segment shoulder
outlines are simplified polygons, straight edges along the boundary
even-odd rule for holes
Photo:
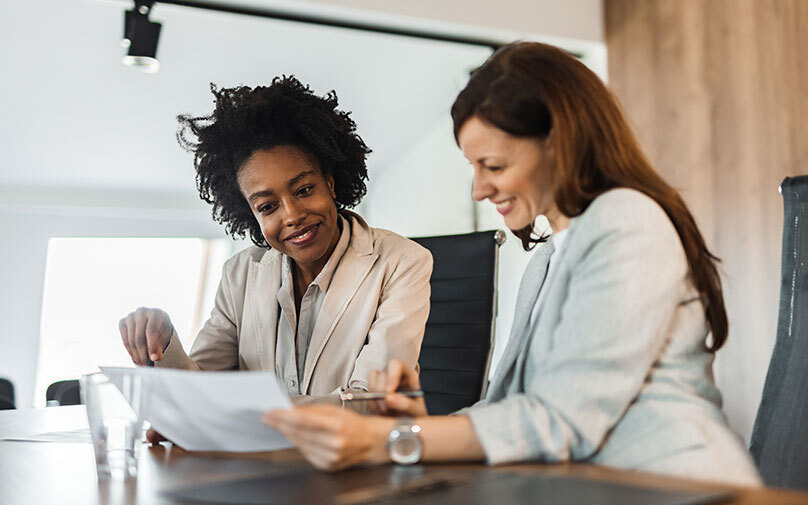
[[[619,258],[630,258],[637,268],[641,262],[668,268],[672,265],[686,265],[684,249],[678,233],[673,223],[665,211],[655,200],[636,190],[625,188],[621,188],[608,191],[597,197],[582,214],[573,220],[570,225],[569,249],[581,256],[596,256],[606,260],[615,260]]]
[[[676,234],[673,224],[664,209],[654,200],[645,194],[637,190],[628,188],[618,188],[607,191],[595,198],[581,215],[575,219],[577,226],[603,232],[613,232],[652,231],[657,234]]]
[[[389,230],[377,228],[373,228],[373,238],[374,250],[382,257],[406,257],[414,260],[427,261],[432,264],[432,257],[430,251],[414,241]]]
[[[424,247],[412,240],[386,229],[370,227],[358,214],[350,213],[345,215],[352,220],[352,246],[359,252],[378,254],[382,261],[405,261],[411,263],[422,263],[431,266],[432,262],[431,253]]]
[[[273,249],[260,247],[252,245],[235,254],[226,261],[223,268],[223,272],[224,276],[237,276],[241,274],[246,275],[249,265],[255,263],[266,264],[276,258],[280,258],[281,254]]]

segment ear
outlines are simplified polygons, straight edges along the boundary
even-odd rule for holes
[[[336,194],[334,188],[334,179],[332,175],[327,175],[326,177],[326,181],[329,189],[330,195],[331,193],[332,198],[336,198]]]

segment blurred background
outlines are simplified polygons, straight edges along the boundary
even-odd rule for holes
[[[281,74],[295,75],[321,95],[335,89],[342,109],[352,111],[361,136],[370,147],[368,195],[357,210],[373,225],[411,236],[459,233],[504,227],[492,206],[471,200],[471,169],[454,143],[448,109],[470,72],[493,52],[489,44],[461,43],[319,25],[204,9],[210,2],[156,3],[148,17],[163,24],[157,51],[160,70],[150,74],[122,64],[123,14],[134,2],[119,0],[4,0],[0,26],[0,148],[0,376],[14,381],[18,409],[45,405],[44,389],[54,380],[75,378],[99,365],[124,365],[130,362],[120,342],[116,321],[140,305],[168,310],[187,348],[208,314],[224,260],[249,243],[229,239],[196,194],[192,158],[175,143],[177,114],[207,114],[214,106],[209,86],[262,85]],[[569,50],[608,82],[622,103],[654,165],[684,194],[712,251],[721,257],[731,329],[715,369],[731,425],[748,440],[775,337],[783,208],[777,189],[782,177],[804,174],[808,165],[808,61],[808,2],[797,0],[505,0],[500,2],[329,0],[218,0],[215,4],[237,10],[259,9],[503,43],[520,38],[549,42]],[[511,235],[500,256],[500,298],[492,372],[507,340],[518,283],[528,256]]]

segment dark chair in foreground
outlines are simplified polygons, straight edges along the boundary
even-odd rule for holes
[[[496,294],[498,251],[506,236],[504,231],[494,230],[460,235],[413,238],[432,253],[434,264],[431,280],[431,306],[420,356],[420,379],[429,413],[436,415],[447,414],[476,402],[485,394],[491,352],[493,345],[496,310]]]
[[[53,406],[58,405],[62,406],[69,405],[81,405],[79,380],[65,380],[52,383],[46,390],[46,398],[48,405]],[[57,404],[51,402],[59,402]]]
[[[784,202],[784,221],[782,247],[781,282],[777,335],[751,440],[750,449],[766,485],[808,490],[808,225],[808,175],[783,180],[780,189]]]
[[[15,399],[14,388],[13,383],[9,380],[4,378],[0,378],[0,410],[10,410],[16,408],[15,403]]]

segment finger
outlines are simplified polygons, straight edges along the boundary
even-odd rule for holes
[[[334,406],[302,406],[287,410],[275,410],[267,412],[263,418],[266,423],[276,429],[295,429],[301,431],[333,431],[336,425],[335,420],[338,416],[345,413],[341,408]]]
[[[412,399],[400,394],[394,394],[387,397],[387,406],[391,415],[399,416],[404,415],[415,417],[427,415],[426,405],[423,398]]]
[[[159,315],[153,315],[146,320],[145,332],[147,345],[147,351],[151,360],[156,362],[162,360],[162,353],[164,345],[169,336],[165,335],[165,330],[163,318]]]
[[[146,365],[148,361],[148,351],[146,337],[146,331],[147,316],[144,309],[138,309],[135,313],[134,320],[135,344],[140,365]]]
[[[128,346],[132,359],[135,364],[146,364],[141,362],[137,349],[136,340],[136,329],[135,316],[134,312],[127,317],[125,322],[127,329]]]
[[[385,400],[369,400],[368,403],[371,412],[377,415],[385,415],[388,409],[387,404]]]
[[[384,390],[380,383],[379,378],[380,371],[375,369],[370,371],[368,379],[368,391],[377,391]]]
[[[323,433],[290,432],[283,435],[298,449],[305,459],[318,469],[331,471],[346,467],[361,462],[364,451],[345,452],[345,443],[340,443],[339,437]]]
[[[392,359],[388,364],[386,376],[385,392],[391,393],[399,389],[404,371],[403,363],[397,359]]]
[[[153,429],[148,429],[146,436],[147,442],[154,445],[158,444],[163,441],[167,441],[167,439],[159,433]]]
[[[133,351],[130,348],[129,342],[128,333],[126,322],[126,317],[119,320],[119,330],[122,340],[124,346],[127,352],[134,361]]]
[[[420,390],[420,382],[418,374],[414,369],[409,367],[403,362],[399,360],[394,360],[398,377],[398,385],[397,389],[402,390]]]

